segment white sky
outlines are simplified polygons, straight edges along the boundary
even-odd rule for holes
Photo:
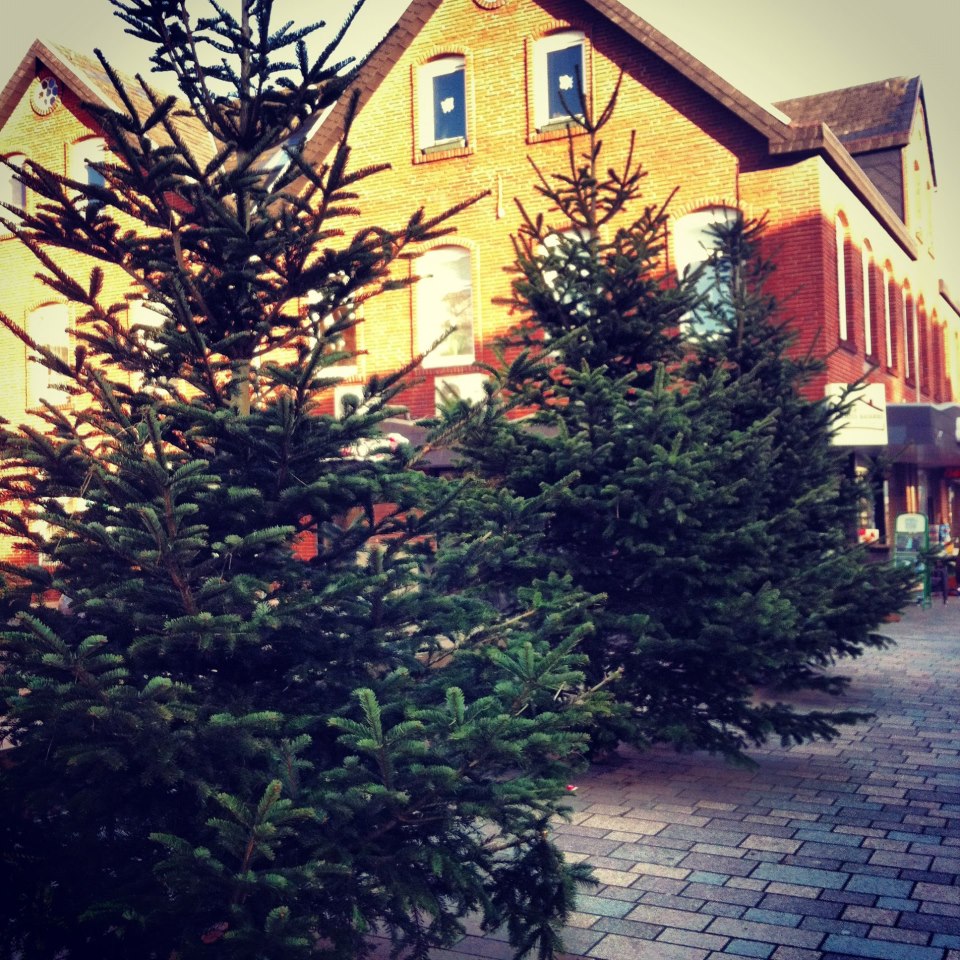
[[[791,3],[780,0],[676,0],[624,0],[628,6],[754,99],[768,102],[895,76],[920,74],[924,85],[938,180],[936,247],[940,267],[956,295],[960,295],[960,131],[956,103],[960,93],[960,4],[953,0],[818,0]],[[146,65],[146,45],[125,35],[107,0],[46,0],[39,8],[23,0],[0,0],[4,13],[0,44],[0,85],[6,81],[37,34],[85,52],[99,45],[118,68],[133,73]],[[408,0],[368,0],[353,30],[355,50],[371,46],[403,11]],[[304,23],[322,17],[338,25],[350,0],[276,0],[276,14]],[[206,13],[205,0],[190,0],[197,13]]]

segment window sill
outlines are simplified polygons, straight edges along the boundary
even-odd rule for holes
[[[423,368],[433,371],[444,370],[468,368],[474,366],[476,362],[475,354],[467,355],[425,357],[422,364]]]
[[[857,354],[858,352],[856,341],[852,339],[839,339],[839,346],[847,352],[853,354]]]
[[[535,143],[567,138],[568,134],[575,137],[586,135],[586,130],[576,119],[571,117],[552,121],[536,128],[528,135],[528,143]]]
[[[416,149],[413,160],[414,164],[420,164],[473,155],[475,151],[472,144],[460,140],[445,144],[436,144]]]

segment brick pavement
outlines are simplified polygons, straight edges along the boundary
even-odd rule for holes
[[[960,709],[955,692],[960,674],[960,601],[914,610],[885,630],[899,645],[840,666],[853,682],[844,704],[876,713],[872,722],[845,729],[839,740],[784,748],[770,745],[750,753],[759,766],[747,770],[701,754],[680,756],[660,748],[640,754],[624,751],[618,764],[593,768],[579,783],[572,822],[557,826],[556,839],[570,860],[590,862],[599,885],[582,893],[565,934],[568,957],[603,960],[729,960],[733,957],[795,960],[960,960]],[[433,960],[471,960],[512,956],[503,939],[474,930],[454,950],[435,950]],[[831,704],[832,698],[806,696],[803,705]],[[387,957],[386,944],[380,943],[375,955]]]

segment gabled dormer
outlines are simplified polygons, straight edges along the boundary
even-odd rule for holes
[[[776,106],[798,126],[825,123],[875,185],[911,234],[928,247],[931,242],[931,222],[932,192],[936,185],[935,168],[929,135],[922,84],[919,77],[899,77],[779,102]]]

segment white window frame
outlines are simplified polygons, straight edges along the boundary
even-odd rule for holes
[[[34,341],[69,363],[72,345],[70,308],[68,304],[55,302],[41,305],[30,312],[26,325],[27,332]],[[69,378],[44,366],[37,360],[30,359],[27,365],[27,409],[41,408],[43,400],[56,408],[69,404],[70,396],[60,388],[70,384]]]
[[[893,366],[893,358],[892,313],[890,299],[890,286],[892,282],[892,278],[888,270],[885,267],[882,272],[883,286],[884,332],[885,338],[886,358],[886,367],[890,370]]]
[[[904,379],[909,380],[912,376],[912,368],[913,359],[911,356],[911,340],[916,345],[916,338],[909,335],[910,317],[911,311],[908,310],[908,302],[909,292],[905,287],[901,292],[901,306],[904,352]]]
[[[534,98],[534,128],[539,132],[553,128],[564,127],[577,120],[577,115],[572,115],[550,117],[547,60],[549,53],[579,45],[581,53],[581,83],[583,87],[583,96],[586,101],[588,86],[586,72],[587,57],[586,52],[586,38],[583,31],[575,30],[565,30],[545,36],[535,42],[533,54]],[[572,93],[577,93],[575,84]]]
[[[483,402],[487,396],[484,385],[488,378],[486,374],[480,373],[469,373],[452,375],[438,376],[434,380],[435,394],[435,410],[439,413],[443,402],[452,398],[460,399],[473,404]]]
[[[871,258],[869,248],[865,243],[862,250],[863,305],[864,317],[864,353],[866,357],[873,354],[871,275]]]
[[[846,228],[840,217],[835,217],[836,248],[837,289],[838,295],[838,336],[841,341],[847,341],[849,337],[849,331],[847,311],[847,284],[845,258],[846,238]]]
[[[684,277],[690,272],[709,260],[716,249],[716,238],[711,235],[711,228],[720,225],[731,225],[741,214],[736,208],[723,205],[712,205],[689,213],[677,219],[673,225],[674,263],[678,277]],[[679,321],[686,329],[688,336],[707,335],[715,331],[696,331],[695,311],[688,311]]]
[[[418,102],[418,144],[422,153],[461,148],[469,145],[469,104],[467,98],[466,58],[458,54],[450,54],[438,57],[422,65],[417,72]],[[450,74],[457,72],[463,74],[464,118],[464,136],[442,140],[437,138],[434,126],[434,101],[433,80],[437,77]]]
[[[27,203],[27,187],[17,176],[16,171],[4,166],[2,172],[3,178],[0,199],[14,206],[25,210]],[[19,170],[27,158],[25,154],[16,152],[6,156],[5,160]],[[3,208],[0,212],[3,216],[12,221],[19,222],[19,217],[12,211]],[[11,232],[0,223],[0,238],[13,236]]]
[[[461,366],[472,364],[475,360],[475,336],[476,330],[473,250],[453,243],[434,247],[424,252],[417,260],[415,270],[420,279],[414,286],[417,353],[425,355],[423,362],[424,367]],[[445,331],[430,319],[437,314],[433,298],[437,295],[436,272],[438,266],[455,260],[459,262],[466,261],[468,283],[456,289],[449,288],[447,292],[452,294],[465,289],[469,294],[469,352],[451,353],[444,351],[455,337],[451,336],[437,347],[432,349],[434,343]]]
[[[83,183],[92,184],[90,163],[104,163],[108,155],[105,138],[96,136],[87,138],[74,142],[69,149],[69,179]],[[82,206],[86,208],[86,197],[82,201]]]
[[[328,367],[324,368],[324,376],[333,376],[346,379],[356,376],[358,372],[357,353],[358,346],[356,342],[359,331],[359,318],[355,315],[358,308],[351,298],[345,301],[331,313],[321,317],[319,321],[325,332],[335,324],[338,315],[344,311],[354,314],[353,318],[356,322],[352,328],[354,339],[354,355],[349,359]],[[312,308],[322,302],[323,298],[319,291],[309,290],[305,299],[308,311],[312,312]],[[341,336],[339,344],[335,345],[339,348],[347,346],[346,340]],[[310,345],[311,350],[317,343],[312,335]]]

